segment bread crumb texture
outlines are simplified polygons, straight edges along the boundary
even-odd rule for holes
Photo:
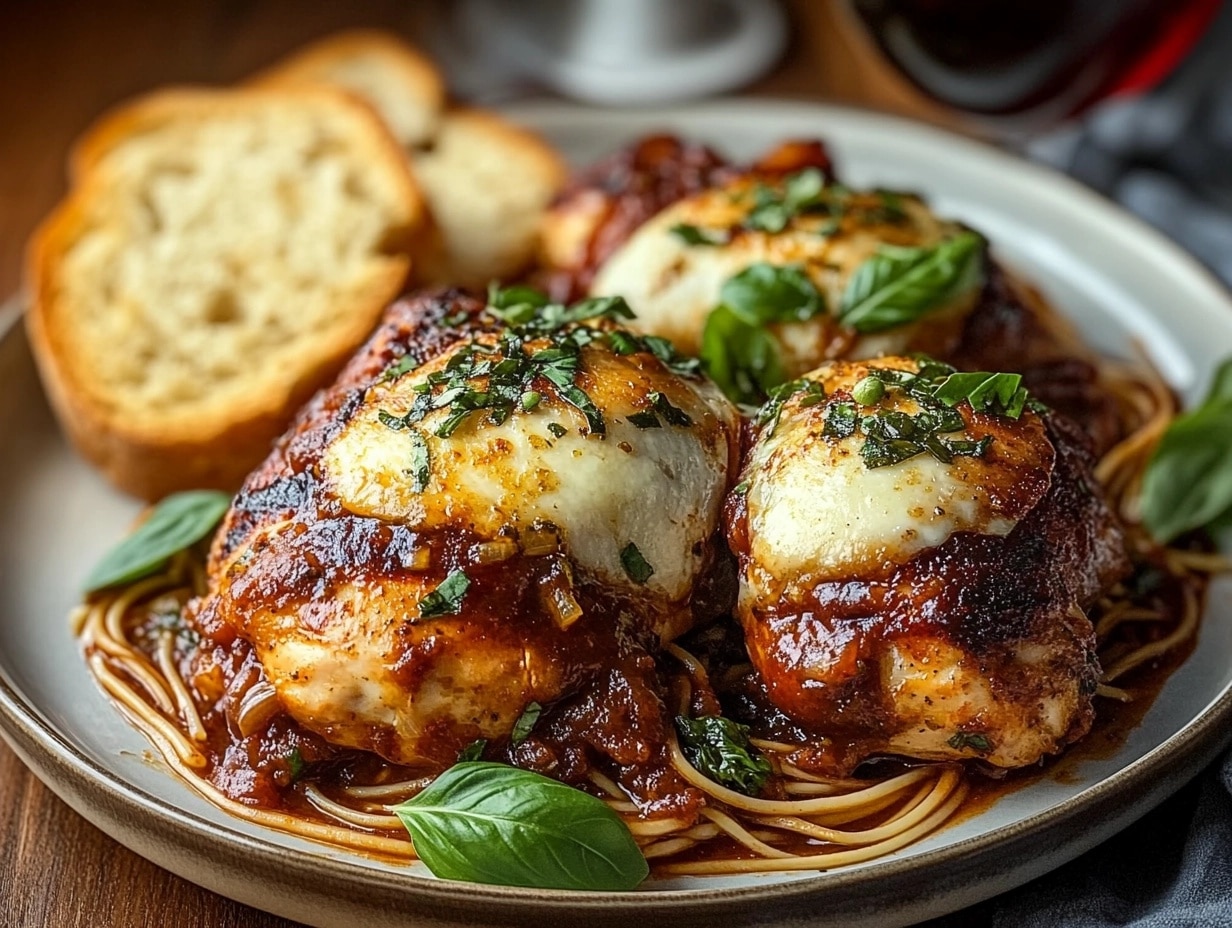
[[[341,100],[275,95],[215,106],[210,102],[180,108],[176,117],[141,126],[105,151],[91,168],[77,232],[65,245],[54,275],[53,311],[72,320],[50,320],[68,357],[89,358],[90,390],[119,416],[144,420],[170,418],[187,425],[197,418],[229,417],[252,403],[255,390],[277,405],[325,357],[354,346],[399,285],[390,281],[405,274],[404,246],[416,217],[416,204],[407,200],[408,179],[395,170],[379,168],[383,156],[366,112]],[[356,311],[366,318],[356,336]]]

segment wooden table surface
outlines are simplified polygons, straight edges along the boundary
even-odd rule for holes
[[[103,109],[133,94],[170,82],[224,83],[237,80],[302,43],[336,29],[359,25],[389,28],[411,38],[432,36],[444,15],[439,7],[412,0],[351,0],[341,3],[295,0],[193,0],[171,4],[18,0],[0,5],[0,299],[19,288],[22,250],[29,231],[64,191],[64,157],[71,140]],[[171,924],[180,928],[293,928],[292,923],[224,899],[162,870],[118,845],[63,805],[0,742],[0,926],[19,928],[84,926],[130,928]],[[945,117],[897,78],[878,66],[870,49],[840,24],[841,17],[828,0],[791,2],[793,44],[781,64],[750,90],[760,94],[858,103],[935,119]]]

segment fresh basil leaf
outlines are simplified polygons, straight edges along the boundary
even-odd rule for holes
[[[784,183],[784,202],[793,213],[806,210],[818,203],[825,187],[825,178],[820,169],[814,167],[805,169],[789,176]]]
[[[420,793],[392,809],[412,836],[416,853],[433,874],[441,878],[490,884],[588,891],[618,891],[634,889],[648,874],[649,868],[627,826],[604,802],[570,786],[529,771],[490,762],[462,762],[448,769]]]
[[[555,422],[548,422],[547,427],[554,437],[559,438],[563,437],[567,434],[568,430],[565,426]]]
[[[1217,370],[1207,397],[1201,406],[1176,418],[1168,428],[1148,463],[1143,479],[1141,507],[1143,521],[1156,539],[1165,543],[1188,531],[1204,527],[1232,516],[1232,359],[1228,359]]]
[[[1228,359],[1221,363],[1215,372],[1206,397],[1203,402],[1203,406],[1226,403],[1232,403],[1232,359]]]
[[[459,613],[466,592],[470,585],[470,579],[462,569],[454,569],[437,588],[423,598],[419,604],[419,616],[424,619]]]
[[[700,357],[709,376],[732,402],[757,406],[771,389],[787,380],[775,339],[761,327],[746,324],[724,306],[719,306],[708,315],[703,331]]]
[[[637,584],[644,585],[656,571],[646,560],[634,542],[630,542],[619,552],[622,566],[626,574]]]
[[[219,491],[199,490],[176,493],[167,497],[157,504],[142,523],[105,556],[90,573],[85,582],[85,592],[89,593],[144,578],[161,570],[175,554],[188,548],[208,535],[222,519],[230,503],[230,496]]]
[[[1018,373],[962,372],[950,374],[932,389],[932,397],[951,408],[965,401],[974,409],[1014,419],[1019,418],[1026,407],[1028,396],[1026,389],[1021,386],[1022,378]]]
[[[542,712],[542,706],[537,702],[530,702],[524,709],[511,730],[510,740],[515,745],[519,744],[528,737],[538,720]]]
[[[708,716],[693,718],[678,716],[675,721],[682,751],[691,764],[713,781],[746,795],[755,796],[763,789],[772,772],[770,762],[749,742],[748,727],[721,716]]]
[[[742,224],[746,229],[774,234],[782,232],[787,226],[791,219],[793,214],[782,200],[769,200],[758,204],[749,212]]]
[[[477,739],[465,747],[457,756],[456,763],[480,760],[487,746],[487,739]]]
[[[720,302],[747,325],[756,326],[778,323],[807,321],[825,309],[822,294],[799,266],[791,265],[781,266],[759,261],[749,266],[726,281],[720,291]]]
[[[965,232],[932,248],[903,248],[884,246],[856,269],[846,287],[839,313],[840,322],[861,333],[871,333],[910,323],[943,306],[977,285],[982,278],[983,258],[983,238],[972,232]]]

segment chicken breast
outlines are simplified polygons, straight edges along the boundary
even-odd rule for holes
[[[807,186],[809,177],[824,179],[817,167],[790,174],[768,176],[753,171],[675,202],[638,228],[600,267],[590,288],[593,295],[623,294],[637,314],[636,328],[668,338],[685,353],[700,354],[708,317],[723,301],[723,285],[756,264],[799,268],[820,294],[819,311],[807,320],[771,324],[786,378],[799,376],[827,358],[859,358],[915,351],[945,353],[956,343],[962,322],[977,302],[981,273],[967,273],[965,283],[936,301],[919,320],[863,332],[846,324],[841,315],[853,277],[871,259],[889,249],[933,249],[962,235],[962,227],[939,218],[916,196],[884,192],[858,192],[827,182],[813,194],[814,205],[794,210],[790,205],[792,186]]]
[[[689,628],[696,616],[722,607],[701,602],[700,586],[714,559],[721,504],[737,465],[738,414],[717,390],[661,343],[647,344],[600,317],[588,325],[529,313],[511,329],[471,298],[446,293],[394,304],[385,322],[332,388],[320,394],[239,495],[212,554],[210,594],[197,609],[200,627],[228,630],[251,644],[286,713],[333,744],[369,750],[397,763],[446,766],[476,738],[505,738],[529,703],[551,704]]]
[[[1017,377],[957,373],[934,362],[892,357],[866,362],[832,362],[781,390],[764,411],[739,485],[725,509],[727,537],[740,562],[739,618],[764,697],[812,736],[850,745],[842,761],[848,768],[873,755],[900,755],[929,760],[976,758],[1003,768],[1029,765],[1085,734],[1092,720],[1091,700],[1098,676],[1094,632],[1083,610],[1129,569],[1121,532],[1090,474],[1091,458],[1078,432],[1065,420],[1027,403]]]
[[[623,292],[640,315],[643,329],[672,338],[682,350],[699,351],[711,312],[718,306],[724,282],[757,264],[803,268],[820,295],[817,307],[826,310],[803,322],[773,323],[766,327],[786,380],[829,360],[921,351],[967,370],[1020,371],[1034,394],[1081,425],[1101,454],[1120,438],[1120,418],[1106,385],[1100,383],[1095,358],[1053,313],[1041,295],[1009,273],[981,248],[974,253],[970,286],[960,287],[913,322],[864,333],[836,321],[852,279],[875,252],[901,256],[903,248],[926,250],[965,235],[957,224],[938,217],[917,197],[880,191],[852,192],[836,182],[834,167],[823,145],[816,141],[785,142],[751,165],[733,166],[707,147],[653,135],[580,172],[546,217],[542,232],[541,281],[560,297]],[[809,197],[807,177],[823,182],[824,191]],[[739,343],[747,330],[728,336]]]

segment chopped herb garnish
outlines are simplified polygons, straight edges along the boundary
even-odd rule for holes
[[[405,418],[396,416],[384,410],[378,410],[378,421],[383,425],[395,431],[401,431],[409,427]]]
[[[387,382],[395,380],[407,373],[416,369],[420,363],[416,357],[409,353],[407,353],[393,363],[388,366],[382,374],[380,380],[382,382]]]
[[[465,747],[458,755],[456,762],[461,763],[469,761],[477,761],[481,759],[487,745],[487,739],[477,739]]]
[[[983,239],[974,232],[964,232],[932,248],[910,248],[885,245],[858,267],[848,282],[838,314],[841,323],[861,333],[876,332],[913,322],[951,302],[981,282],[983,271]]]
[[[766,430],[767,437],[772,436],[776,430],[783,406],[789,399],[798,394],[802,394],[799,403],[803,408],[815,405],[825,399],[824,387],[818,382],[800,378],[769,389],[767,402],[759,409],[755,421],[757,426]]]
[[[772,773],[771,763],[750,743],[748,727],[721,716],[708,716],[696,718],[677,716],[675,722],[681,748],[687,760],[700,772],[715,782],[749,796],[758,796]]]
[[[662,427],[661,423],[658,418],[652,410],[643,410],[630,414],[627,418],[629,423],[640,429],[656,429]]]
[[[638,339],[642,348],[652,354],[671,371],[679,376],[690,377],[695,377],[700,374],[702,363],[699,358],[681,356],[670,341],[658,336],[646,335]]]
[[[653,391],[647,395],[653,407],[669,424],[681,427],[690,427],[693,423],[692,418],[681,409],[673,405],[663,392]]]
[[[741,224],[747,229],[775,234],[783,231],[795,216],[816,211],[831,211],[833,204],[833,194],[843,195],[836,185],[827,188],[825,176],[818,168],[808,168],[785,178],[781,191],[761,184],[754,191],[754,206]]]
[[[385,426],[400,431],[408,429],[436,410],[447,412],[432,432],[439,438],[448,438],[472,416],[482,416],[491,425],[499,425],[519,411],[528,412],[538,407],[549,384],[559,398],[582,414],[590,434],[602,436],[607,432],[604,415],[578,383],[583,348],[592,344],[604,345],[617,355],[649,353],[675,374],[695,377],[700,369],[700,360],[681,358],[669,341],[612,327],[612,321],[632,318],[632,311],[621,297],[597,297],[568,306],[550,302],[547,296],[529,287],[491,288],[486,312],[506,327],[492,344],[476,339],[461,345],[450,356],[442,369],[431,372],[412,388],[416,399],[402,417],[383,411],[378,416]],[[548,427],[559,438],[566,431],[560,426]],[[582,323],[607,322],[597,327]]]
[[[994,439],[988,434],[976,440],[944,436],[966,429],[966,421],[955,407],[963,402],[984,413],[1017,419],[1026,408],[1038,412],[1046,409],[1026,392],[1019,374],[957,373],[952,367],[924,356],[917,356],[918,372],[888,368],[872,368],[851,390],[853,402],[834,402],[826,409],[822,433],[825,438],[841,440],[861,431],[865,440],[859,452],[867,468],[890,466],[927,452],[943,463],[951,463],[957,456],[984,457]],[[860,416],[856,406],[877,407],[891,390],[904,392],[922,408],[912,415],[895,409],[882,409]],[[771,403],[761,413],[766,416]]]
[[[852,398],[862,406],[872,406],[877,404],[883,397],[885,393],[885,385],[880,379],[873,377],[866,377],[854,385],[851,392]]]
[[[839,440],[849,437],[855,433],[858,419],[855,407],[852,403],[842,402],[835,402],[826,408],[822,433],[824,437]]]
[[[410,427],[407,434],[411,440],[411,461],[409,472],[414,481],[413,486],[414,492],[420,493],[425,490],[430,480],[430,455],[428,446],[425,438],[417,429]]]
[[[455,568],[437,588],[422,599],[419,604],[420,617],[424,619],[459,613],[466,592],[470,585],[470,579],[463,570]]]
[[[549,422],[546,427],[556,438],[560,438],[567,434],[568,430],[567,428],[560,424],[555,422]]]
[[[537,702],[530,702],[516,721],[511,731],[510,740],[515,745],[519,744],[528,737],[538,720],[542,712],[542,706]]]
[[[294,747],[286,757],[287,766],[290,777],[290,783],[295,783],[301,778],[307,766],[299,749]]]
[[[426,440],[419,430],[410,424],[411,413],[401,417],[395,416],[384,410],[378,410],[378,419],[382,425],[395,431],[406,431],[410,445],[409,464],[403,471],[413,479],[412,490],[418,494],[424,491],[430,481],[430,452]]]
[[[682,223],[670,227],[669,232],[682,240],[685,244],[695,246],[713,246],[725,244],[730,241],[730,237],[723,232],[711,230],[704,230],[695,225]]]
[[[953,456],[964,456],[983,457],[992,443],[992,436],[987,435],[976,441],[951,439],[947,438],[938,438],[939,443]]]
[[[991,753],[992,747],[986,735],[981,733],[956,732],[946,743],[955,750],[969,749],[981,754]]]
[[[640,585],[644,585],[655,572],[653,566],[648,563],[634,542],[630,542],[620,551],[620,559],[624,570],[631,580]]]
[[[637,338],[630,333],[623,330],[615,330],[607,334],[608,343],[613,353],[619,356],[625,356],[635,353],[640,350],[645,350]]]

